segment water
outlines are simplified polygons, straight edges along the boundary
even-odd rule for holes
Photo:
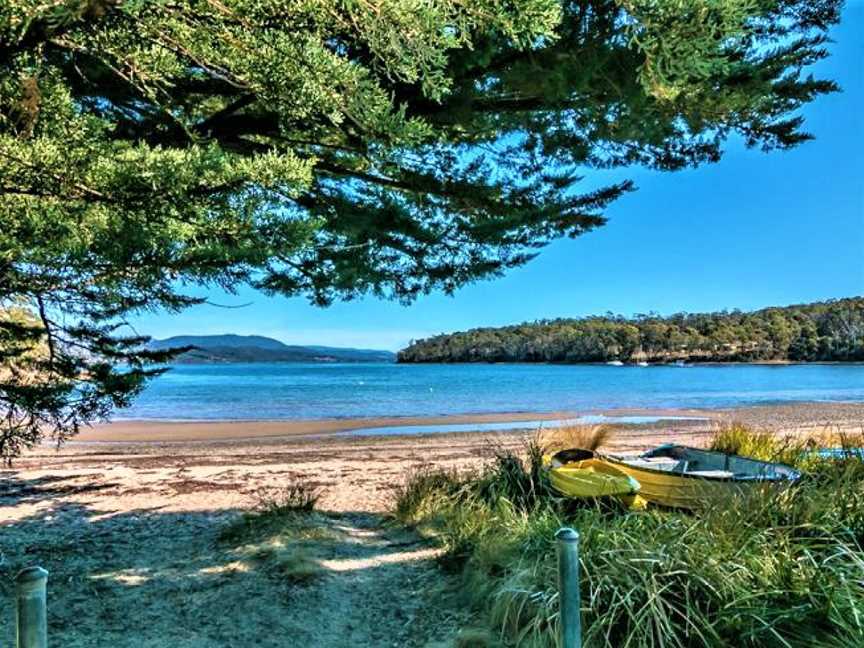
[[[705,420],[705,417],[675,416],[626,416],[582,415],[574,418],[508,421],[499,421],[488,423],[442,424],[406,425],[374,427],[348,430],[337,434],[352,436],[409,435],[436,433],[500,431],[561,427],[566,425],[581,424],[587,425],[605,423],[630,424],[640,424],[674,420]]]
[[[622,408],[720,408],[759,404],[810,401],[864,401],[864,365],[800,365],[780,366],[746,365],[675,367],[661,366],[525,365],[273,364],[180,365],[153,381],[130,408],[118,412],[117,418],[184,420],[253,420],[396,416],[421,416],[471,413],[577,411]]]

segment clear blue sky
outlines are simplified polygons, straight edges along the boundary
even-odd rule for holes
[[[149,314],[134,320],[139,333],[160,337],[181,334],[239,333],[268,335],[290,343],[399,349],[413,338],[479,326],[499,325],[543,318],[615,313],[706,311],[736,308],[749,309],[864,294],[864,85],[864,0],[850,0],[842,24],[833,29],[832,57],[811,69],[818,76],[836,79],[844,92],[820,98],[805,109],[806,127],[817,138],[790,152],[760,153],[730,141],[722,163],[676,173],[662,173],[639,170],[591,175],[591,184],[627,177],[635,179],[639,190],[611,205],[608,225],[578,239],[555,242],[528,265],[497,279],[465,287],[452,297],[433,293],[408,307],[372,299],[338,304],[326,309],[312,307],[303,299],[269,298],[245,288],[238,295],[210,294],[211,301],[227,304],[253,303],[241,309],[227,310],[204,305],[177,315]]]

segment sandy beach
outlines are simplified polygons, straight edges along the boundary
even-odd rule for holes
[[[95,514],[154,508],[171,512],[236,510],[248,506],[257,492],[278,486],[288,479],[314,483],[323,489],[322,507],[335,511],[387,511],[390,493],[407,472],[427,464],[461,467],[483,461],[492,443],[511,447],[523,444],[533,431],[422,434],[401,436],[351,436],[344,431],[392,426],[517,421],[558,420],[576,416],[574,412],[548,412],[430,417],[238,422],[115,422],[91,428],[60,448],[47,444],[29,452],[0,474],[0,519],[6,524],[74,503],[91,505]],[[803,404],[724,410],[616,410],[604,412],[610,416],[702,416],[705,420],[668,420],[646,425],[618,425],[609,443],[611,450],[637,450],[670,441],[703,446],[721,420],[737,420],[783,433],[805,433],[831,428],[859,431],[864,427],[864,404]]]
[[[577,418],[584,415],[601,415],[614,418],[634,416],[702,418],[709,422],[736,419],[760,426],[778,429],[808,429],[825,425],[853,426],[864,420],[864,406],[854,403],[803,403],[789,405],[752,407],[732,410],[666,409],[619,409],[582,411],[522,412],[416,417],[376,417],[298,420],[188,421],[125,420],[101,424],[85,429],[74,439],[73,444],[90,442],[115,443],[213,442],[246,440],[287,439],[302,437],[316,437],[367,429],[413,426],[479,425],[514,422],[526,422],[528,428],[536,421],[557,421]]]
[[[199,441],[206,442],[227,440],[281,438],[328,435],[336,433],[380,427],[427,425],[478,424],[513,421],[555,420],[576,416],[571,412],[555,412],[539,413],[516,412],[503,414],[470,414],[451,416],[411,417],[384,417],[290,420],[210,421],[118,421],[97,425],[85,430],[75,440],[79,442],[177,442]]]
[[[426,604],[411,593],[437,591],[451,581],[435,566],[435,550],[386,522],[394,491],[410,471],[429,465],[462,468],[480,464],[489,453],[490,445],[520,446],[532,432],[460,433],[381,437],[345,436],[336,432],[389,425],[463,423],[567,418],[572,412],[451,417],[273,422],[161,423],[120,422],[93,428],[59,449],[44,446],[30,452],[0,474],[2,606],[11,610],[9,577],[20,567],[38,562],[52,572],[52,627],[65,646],[209,646],[246,645],[266,627],[291,634],[309,646],[374,645],[427,645],[432,639],[446,641],[471,615],[455,606]],[[238,559],[237,550],[218,544],[220,530],[262,495],[294,482],[311,484],[321,489],[322,524],[340,539],[320,560],[330,575],[297,598],[297,593]],[[636,450],[668,440],[704,446],[720,419],[735,419],[784,432],[802,433],[830,427],[851,430],[864,429],[864,404],[802,404],[685,414],[706,418],[617,427],[609,446],[619,450]],[[368,604],[374,615],[354,611],[334,623],[339,611]],[[254,603],[262,595],[281,601],[274,611]],[[98,599],[102,616],[95,620],[83,612]],[[316,601],[315,624],[306,619],[310,609],[299,601]],[[413,602],[403,609],[389,604],[395,595]],[[419,644],[411,625],[430,629]],[[11,643],[11,627],[5,625],[0,640]],[[614,415],[646,414],[635,410],[606,412]],[[132,607],[140,612],[132,619],[123,612]],[[312,633],[316,623],[333,631]],[[663,411],[655,415],[686,415],[681,411]]]

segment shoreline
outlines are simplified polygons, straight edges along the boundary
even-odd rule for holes
[[[178,421],[146,420],[115,421],[96,425],[81,432],[72,442],[143,442],[241,440],[319,436],[334,436],[341,433],[372,428],[434,425],[479,424],[545,420],[559,420],[579,416],[575,412],[557,411],[544,413],[526,412],[427,416],[360,417],[320,419]]]
[[[354,424],[370,427],[381,424],[381,418],[356,421],[316,421],[311,431],[308,422],[189,424],[111,424],[83,432],[81,436],[60,446],[40,445],[25,452],[10,468],[0,470],[0,500],[0,516],[9,521],[71,503],[96,509],[90,514],[112,516],[118,511],[157,508],[179,512],[239,510],[248,506],[261,492],[299,480],[323,489],[322,506],[335,511],[387,511],[394,491],[410,472],[430,465],[458,469],[477,467],[490,457],[495,447],[522,448],[535,432],[530,428],[497,431],[441,432],[406,435],[344,435],[324,430]],[[702,420],[667,419],[639,425],[609,424],[613,431],[603,448],[628,453],[671,442],[698,447],[708,446],[720,420],[732,420],[780,434],[815,434],[827,430],[864,435],[864,404],[798,404],[701,412],[710,415]],[[436,417],[438,421],[513,420],[517,413],[478,416]],[[523,419],[537,420],[537,413],[520,413]],[[604,413],[632,414],[635,410],[608,410]],[[410,418],[391,418],[391,422],[404,425]],[[681,414],[687,410],[665,410],[666,415]],[[573,413],[559,411],[547,417]]]
[[[635,408],[595,409],[582,411],[516,412],[422,416],[360,417],[317,419],[249,420],[120,420],[94,425],[70,440],[67,444],[126,443],[145,444],[149,443],[272,440],[311,437],[351,437],[354,431],[375,430],[382,436],[423,436],[427,434],[470,434],[476,430],[465,429],[448,432],[445,428],[478,425],[476,432],[506,431],[511,424],[511,431],[529,429],[543,423],[576,420],[582,417],[608,417],[612,420],[595,422],[618,426],[656,427],[664,422],[710,425],[723,420],[742,419],[763,427],[793,427],[812,428],[827,425],[864,428],[864,402],[801,402],[716,409],[672,408]],[[656,420],[640,422],[619,421],[615,418],[643,418]],[[415,429],[441,427],[442,431]],[[500,430],[488,429],[500,424]],[[519,428],[518,423],[526,423],[524,428]]]
[[[545,361],[455,361],[451,362],[441,361],[397,361],[391,363],[401,365],[439,365],[443,366],[462,365],[538,365],[561,366],[594,366],[637,367],[641,368],[656,367],[668,367],[679,368],[675,361],[662,361],[648,362],[647,367],[638,365],[639,361],[627,360],[622,360],[623,365],[610,365],[608,361],[591,362]],[[779,359],[775,360],[744,361],[726,360],[686,360],[682,358],[686,367],[717,366],[777,366],[842,365],[864,365],[864,361],[858,360],[830,360],[804,361]],[[218,363],[182,363],[186,365],[197,364],[220,364]],[[253,362],[248,363],[221,363],[224,364],[260,364]]]

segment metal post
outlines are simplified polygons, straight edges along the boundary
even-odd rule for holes
[[[47,613],[46,588],[48,573],[45,569],[35,566],[23,570],[16,576],[17,596],[17,648],[47,648]]]
[[[560,528],[555,535],[557,543],[559,598],[559,625],[560,629],[559,640],[560,648],[582,648],[581,633],[580,595],[579,572],[579,534],[571,528]]]

